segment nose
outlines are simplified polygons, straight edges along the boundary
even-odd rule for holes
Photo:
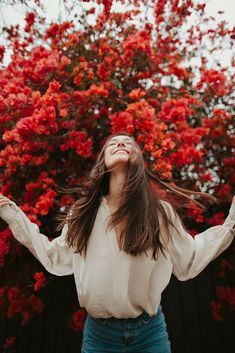
[[[118,142],[117,144],[118,148],[120,145],[125,146],[125,143],[123,142]]]

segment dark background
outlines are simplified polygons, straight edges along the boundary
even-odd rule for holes
[[[230,247],[195,278],[187,281],[181,282],[172,276],[170,283],[163,293],[162,298],[162,305],[165,315],[172,347],[172,353],[235,353],[235,312],[230,310],[224,311],[225,316],[223,321],[216,321],[212,318],[210,306],[212,300],[216,299],[215,289],[218,279],[218,272],[220,263],[223,257],[229,252],[234,250]],[[6,338],[14,332],[17,333],[16,346],[15,344],[16,353],[79,353],[82,339],[82,335],[69,329],[68,322],[73,312],[79,308],[77,298],[73,276],[68,276],[64,277],[55,277],[51,284],[41,291],[41,296],[45,304],[43,313],[35,317],[22,328],[19,326],[20,318],[9,319],[4,318],[0,318],[0,349]]]

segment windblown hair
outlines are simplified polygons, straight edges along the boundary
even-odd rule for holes
[[[134,161],[129,161],[128,172],[124,187],[118,202],[118,208],[111,215],[108,222],[107,229],[111,229],[121,223],[121,229],[120,242],[122,245],[122,250],[128,254],[135,256],[151,249],[155,260],[159,250],[164,254],[164,245],[161,239],[160,217],[166,230],[168,241],[171,237],[171,231],[174,226],[173,222],[162,202],[163,198],[151,184],[156,183],[168,192],[173,193],[179,197],[192,201],[191,195],[196,195],[203,196],[207,199],[215,201],[215,198],[207,194],[199,192],[187,190],[170,184],[163,181],[146,168],[141,150],[134,138],[125,133],[117,133],[109,136],[104,144],[90,173],[84,182],[76,188],[60,188],[60,191],[68,193],[77,193],[78,199],[66,214],[61,214],[56,217],[60,222],[56,229],[59,230],[68,222],[68,228],[66,239],[67,243],[75,249],[75,252],[86,255],[89,240],[94,224],[97,213],[99,207],[103,196],[107,195],[109,191],[109,181],[110,173],[106,168],[104,160],[105,150],[111,138],[115,136],[124,135],[128,136],[132,138],[137,149],[137,159]]]

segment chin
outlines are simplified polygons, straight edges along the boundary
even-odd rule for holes
[[[119,167],[126,165],[124,166],[128,166],[129,160],[129,158],[119,158],[117,159],[111,163],[106,165],[107,169],[111,169],[112,168],[117,167],[121,166]]]

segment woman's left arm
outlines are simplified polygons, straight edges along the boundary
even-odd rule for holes
[[[194,238],[186,232],[180,219],[168,204],[168,210],[170,211],[172,220],[176,228],[175,230],[172,226],[172,239],[169,243],[169,250],[173,266],[173,272],[179,280],[186,280],[194,277],[200,273],[208,264],[210,262],[223,252],[232,243],[235,233],[235,197],[234,197],[227,217],[222,225],[214,226],[201,233],[197,234]]]
[[[41,233],[37,224],[30,221],[30,220],[22,210],[12,201],[3,196],[0,196],[0,216],[9,226],[15,239],[28,248],[33,255],[37,258],[47,271],[55,275],[60,276],[70,275],[73,274],[73,255],[74,251],[73,248],[68,246],[66,239],[68,227],[66,222],[59,236],[50,241],[47,236]]]

